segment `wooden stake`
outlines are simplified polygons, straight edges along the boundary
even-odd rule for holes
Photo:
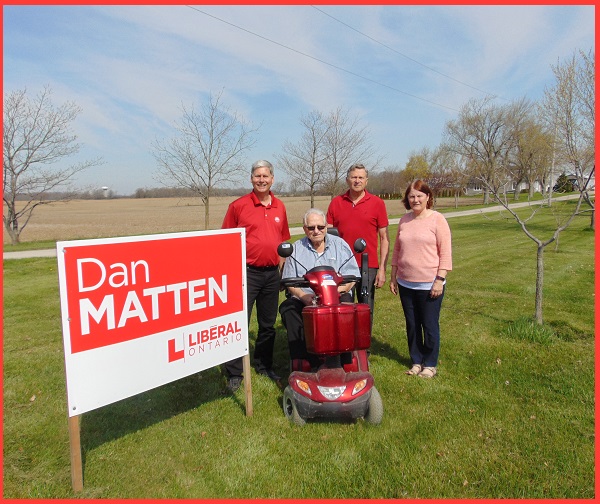
[[[246,410],[246,416],[252,416],[253,414],[252,397],[251,380],[250,378],[251,374],[250,357],[247,353],[243,358],[243,369],[245,398]]]
[[[80,492],[83,488],[83,476],[82,461],[80,437],[79,416],[73,416],[68,419],[69,430],[70,448],[71,470],[72,485],[74,492]]]

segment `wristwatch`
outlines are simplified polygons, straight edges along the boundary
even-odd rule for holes
[[[437,275],[436,274],[435,280],[439,280],[443,282],[446,280],[444,277]]]

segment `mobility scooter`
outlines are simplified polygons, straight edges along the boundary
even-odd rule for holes
[[[309,270],[301,277],[282,279],[282,287],[310,287],[315,293],[314,305],[304,306],[302,313],[307,352],[318,356],[321,364],[315,368],[306,360],[295,359],[291,361],[291,372],[283,396],[283,409],[286,416],[293,424],[304,425],[307,419],[319,418],[336,419],[353,419],[362,418],[372,424],[380,424],[383,417],[383,406],[381,397],[374,385],[374,380],[369,370],[368,353],[371,337],[371,317],[369,305],[365,302],[369,295],[367,276],[368,255],[363,252],[361,262],[362,287],[358,297],[359,303],[341,303],[337,287],[342,284],[354,282],[361,279],[351,275],[342,276],[330,266],[318,266]],[[278,246],[278,255],[289,258],[293,251],[293,244],[285,242]],[[365,251],[366,242],[360,238],[354,243],[354,250],[358,253]]]

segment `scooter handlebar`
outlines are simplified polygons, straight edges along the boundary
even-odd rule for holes
[[[281,280],[280,285],[285,288],[292,287],[310,287],[309,281],[302,277],[289,277]]]

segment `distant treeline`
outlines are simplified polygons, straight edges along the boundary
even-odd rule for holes
[[[143,198],[190,198],[197,197],[198,194],[187,188],[140,188],[136,189],[134,193],[129,195],[120,195],[111,190],[90,190],[66,192],[51,192],[44,194],[43,200],[47,201],[61,201],[77,199],[82,200],[96,200],[107,199],[130,198],[142,199]],[[248,193],[251,188],[243,188],[235,188],[213,189],[211,196],[216,197],[227,197],[240,196]],[[281,190],[274,186],[273,191],[280,196],[309,196],[308,192],[297,191],[291,192]],[[379,193],[375,191],[370,192],[377,194],[383,199],[401,199],[402,193]],[[28,201],[32,198],[26,195],[19,195],[16,200]],[[323,191],[320,191],[316,194],[320,196],[327,194]]]

